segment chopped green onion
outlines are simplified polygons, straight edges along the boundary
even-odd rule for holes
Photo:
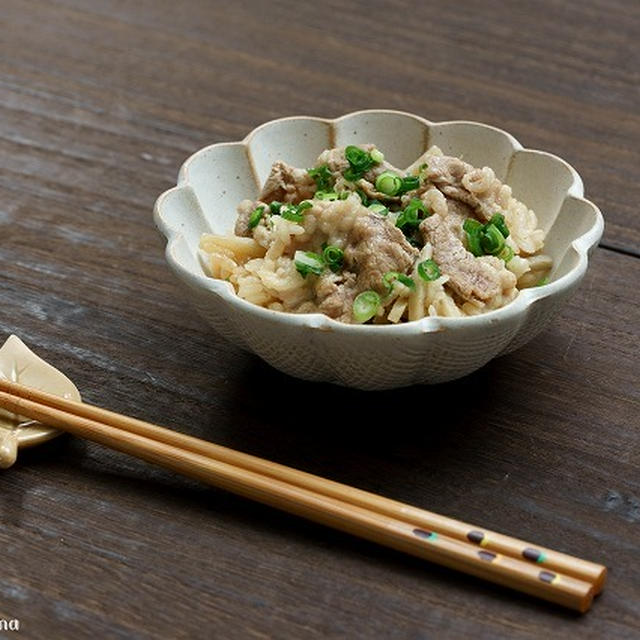
[[[409,203],[405,208],[405,212],[408,212],[411,217],[415,216],[421,219],[428,217],[429,212],[426,206],[421,199],[417,198],[412,198]]]
[[[317,167],[307,169],[307,172],[310,177],[314,179],[318,190],[330,190],[333,185],[333,177],[327,164],[324,164]]]
[[[514,252],[512,248],[508,245],[505,244],[505,246],[503,250],[498,254],[498,257],[503,260],[505,264],[509,262],[514,256]]]
[[[381,302],[380,297],[376,291],[368,290],[359,294],[354,300],[352,309],[353,315],[353,319],[358,323],[365,323],[376,315]]]
[[[296,269],[305,279],[309,272],[319,276],[324,270],[324,264],[321,256],[312,252],[306,252],[298,250],[294,255],[294,261]]]
[[[280,208],[280,215],[284,218],[290,221],[297,222],[302,222],[304,218],[303,211],[302,203],[299,205],[287,204],[283,204]],[[304,207],[305,209],[309,207]]]
[[[383,153],[379,150],[375,148],[370,152],[370,156],[373,161],[377,164],[381,163],[383,162],[385,157]]]
[[[274,215],[278,215],[280,214],[280,210],[282,206],[282,203],[277,201],[272,201],[269,205],[271,213]]]
[[[299,212],[297,206],[290,204],[283,204],[280,208],[280,215],[284,218],[290,221],[297,222],[302,222],[304,218],[303,214]]]
[[[415,283],[412,278],[406,275],[399,272],[391,271],[386,273],[383,277],[383,283],[387,290],[388,294],[392,292],[393,288],[393,284],[396,280],[411,289],[415,289]]]
[[[344,253],[342,249],[334,245],[325,245],[323,249],[322,257],[324,261],[333,272],[339,271],[342,267],[344,259]]]
[[[349,164],[349,168],[344,171],[343,174],[344,178],[350,182],[354,182],[361,178],[367,171],[373,167],[376,162],[372,157],[371,154],[354,145],[350,145],[345,148],[345,157]]]
[[[478,221],[472,218],[467,218],[463,224],[463,228],[466,233],[467,245],[468,250],[477,257],[485,254],[481,243],[481,234],[484,228],[484,226]]]
[[[505,239],[498,227],[493,224],[487,224],[485,226],[480,234],[480,243],[485,253],[493,255],[499,254],[505,248]]]
[[[360,199],[363,206],[368,206],[370,201],[369,200],[367,196],[363,190],[358,188],[357,190],[356,188],[356,193]]]
[[[380,202],[375,201],[368,205],[369,210],[376,214],[386,216],[389,212],[388,208]]]
[[[389,196],[393,196],[397,194],[402,187],[403,182],[401,177],[390,171],[385,171],[378,176],[376,180],[375,186],[378,191]]]
[[[314,198],[322,200],[328,200],[332,201],[338,199],[338,194],[333,191],[325,191],[319,190],[314,194]]]
[[[505,244],[505,240],[508,236],[509,232],[502,214],[496,212],[486,224],[482,225],[479,221],[472,218],[467,218],[463,224],[463,228],[466,233],[467,243],[468,250],[476,257],[488,254],[497,256],[503,259],[505,263],[512,259],[514,255],[513,250]]]
[[[253,210],[250,215],[248,225],[249,229],[252,229],[257,226],[262,218],[265,209],[265,205],[260,205]]]
[[[419,274],[422,279],[428,282],[433,281],[440,277],[441,273],[439,268],[436,262],[432,259],[428,259],[420,263],[419,262],[417,269]]]
[[[354,145],[350,145],[345,148],[345,157],[352,166],[357,167],[367,164],[370,159],[370,155],[365,151]]]
[[[338,195],[338,199],[342,200],[346,200],[349,196],[352,193],[348,190],[342,190]]]
[[[466,218],[463,224],[463,228],[465,232],[470,233],[475,233],[482,229],[483,225],[475,219],[471,218]]]
[[[421,172],[425,171],[428,167],[428,163],[424,162],[426,163],[422,163],[418,168],[419,172]]]
[[[504,238],[508,238],[510,233],[508,228],[506,224],[504,216],[498,212],[493,215],[490,220],[488,224],[492,224],[496,226],[502,234]]]
[[[288,220],[295,222],[302,222],[304,218],[303,212],[313,206],[312,202],[306,199],[297,205],[288,203],[282,204],[278,206],[279,215]]]
[[[543,286],[550,283],[550,278],[548,277],[544,277],[538,281],[535,286]]]
[[[419,188],[420,184],[420,179],[416,176],[409,176],[402,178],[402,184],[400,189],[398,193],[401,194]]]
[[[467,233],[467,247],[470,252],[477,257],[484,255],[484,252],[481,243],[480,232],[475,232],[473,233]]]
[[[405,235],[409,235],[414,232],[424,218],[429,217],[429,212],[425,204],[418,198],[412,198],[408,205],[401,212],[396,219],[396,226],[402,230]]]
[[[349,182],[355,182],[361,178],[363,174],[359,171],[355,170],[350,167],[343,172],[343,177]]]

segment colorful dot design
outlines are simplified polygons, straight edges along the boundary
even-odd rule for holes
[[[467,533],[467,539],[473,543],[478,544],[482,547],[486,547],[490,541],[488,537],[482,532],[477,530],[472,530]]]
[[[538,549],[530,548],[525,548],[522,552],[522,556],[528,560],[540,564],[544,563],[547,558],[546,554]],[[489,543],[489,539],[482,531],[476,530],[472,530],[467,533],[467,540],[482,547],[486,547]],[[548,584],[557,584],[560,580],[560,576],[550,571],[543,570],[538,573],[538,578],[542,581]],[[491,551],[481,550],[477,552],[480,559],[489,562],[495,561],[498,556]]]
[[[555,584],[559,582],[560,578],[558,575],[550,571],[542,570],[538,575],[539,579],[544,582],[550,584]]]
[[[522,553],[522,555],[525,559],[541,564],[545,562],[546,558],[546,554],[545,553],[533,548],[525,548]]]
[[[420,538],[430,541],[436,540],[438,536],[437,533],[417,528],[413,530],[413,534]]]
[[[494,553],[489,551],[483,550],[481,550],[477,552],[477,553],[480,559],[487,562],[492,562],[497,559],[497,554]]]

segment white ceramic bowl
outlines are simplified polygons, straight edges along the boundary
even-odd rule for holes
[[[160,195],[155,206],[155,222],[167,239],[166,259],[198,312],[224,337],[253,352],[279,370],[306,380],[325,381],[362,389],[385,389],[421,383],[439,383],[467,375],[497,356],[512,351],[533,338],[577,287],[586,272],[589,252],[595,247],[603,232],[603,218],[597,207],[583,197],[583,184],[577,172],[563,160],[546,152],[524,149],[512,135],[481,123],[458,121],[434,123],[409,113],[385,110],[371,110],[348,114],[335,120],[307,117],[292,117],[271,121],[255,129],[241,142],[213,144],[196,152],[181,166],[177,186]],[[446,154],[460,156],[475,166],[490,166],[498,177],[513,188],[513,194],[536,212],[542,228],[548,233],[544,250],[555,262],[549,285],[521,291],[515,300],[503,308],[472,317],[456,318],[431,317],[405,324],[369,326],[343,324],[320,314],[292,314],[263,309],[236,296],[231,284],[205,276],[198,259],[198,244],[202,232],[233,233],[237,204],[244,198],[256,198],[273,162],[280,159],[299,167],[312,166],[323,148],[370,142],[376,144],[394,166],[406,167],[434,143]]]

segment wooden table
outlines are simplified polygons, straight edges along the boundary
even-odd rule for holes
[[[228,2],[148,0],[3,0],[0,9],[0,334],[14,333],[76,381],[86,400],[315,473],[609,565],[609,585],[590,613],[582,617],[276,512],[95,446],[66,437],[22,455],[16,467],[0,476],[0,618],[20,620],[21,630],[1,637],[43,638],[539,638],[639,638],[640,634],[640,362],[638,357],[640,292],[640,7],[635,0],[511,3],[495,0],[464,2]],[[557,153],[575,166],[606,219],[606,232],[578,295],[534,343],[460,381],[432,388],[366,393],[292,380],[224,341],[187,309],[162,257],[163,243],[150,213],[157,194],[173,184],[180,162],[203,144],[239,139],[261,122],[293,113],[332,117],[369,106],[407,110],[435,120],[472,118],[510,130],[524,145]],[[271,401],[280,392],[288,397],[284,415]]]

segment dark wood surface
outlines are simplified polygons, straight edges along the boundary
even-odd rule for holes
[[[640,7],[635,0],[564,2],[276,2],[1,0],[0,13],[0,339],[13,332],[75,380],[88,401],[608,565],[610,582],[590,613],[581,617],[210,489],[91,444],[64,437],[22,455],[17,466],[0,476],[0,618],[20,618],[21,630],[8,638],[538,638],[640,638],[640,314],[640,48]],[[436,120],[472,118],[512,131],[524,145],[556,153],[571,162],[584,178],[587,195],[603,209],[607,229],[580,292],[535,342],[462,380],[437,387],[367,394],[290,379],[222,340],[187,310],[162,258],[163,241],[152,225],[151,210],[156,196],[171,184],[184,157],[207,143],[238,139],[263,121],[294,113],[334,117],[368,107],[399,108]],[[284,413],[273,401],[282,393],[287,399]]]

